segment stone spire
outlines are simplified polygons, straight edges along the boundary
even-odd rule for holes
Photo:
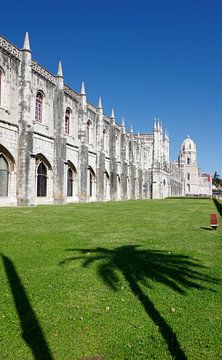
[[[125,134],[125,124],[124,117],[122,117],[122,122],[121,126],[122,130],[122,133]]]
[[[101,125],[103,124],[103,113],[102,102],[101,97],[99,97],[97,110],[98,118],[98,124]]]
[[[138,130],[138,135],[137,136],[138,140],[138,144],[142,143],[141,142],[140,139],[141,141],[140,136],[140,134]]]
[[[155,131],[157,127],[156,122],[156,117],[154,117],[154,129]]]
[[[87,106],[86,97],[85,88],[84,81],[82,81],[80,96],[80,101],[82,110],[86,111],[87,110]]]
[[[164,139],[165,141],[170,139],[169,138],[169,137],[167,129],[165,129],[164,134]]]
[[[102,101],[100,96],[98,102],[98,107],[96,108],[100,109],[103,109],[102,105]]]
[[[63,77],[63,73],[61,60],[60,62],[59,60],[57,75],[59,77]]]
[[[160,130],[160,119],[158,117],[157,122],[157,129]]]
[[[131,124],[130,133],[133,134],[133,126]]]
[[[26,32],[24,41],[23,50],[30,51],[31,51],[30,46],[29,36],[28,32]]]
[[[113,124],[115,124],[115,116],[114,111],[112,108],[111,119]]]
[[[85,86],[84,81],[82,81],[81,90],[80,94],[82,95],[86,95],[85,90]]]

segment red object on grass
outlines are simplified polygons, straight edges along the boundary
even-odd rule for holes
[[[216,228],[217,228],[219,224],[218,223],[217,215],[216,214],[212,214],[210,215],[211,223],[211,227],[216,230]]]

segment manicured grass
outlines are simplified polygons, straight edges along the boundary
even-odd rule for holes
[[[0,249],[2,256],[0,267],[1,294],[0,299],[0,359],[24,360],[33,359],[79,360],[94,358],[110,360],[134,359],[138,360],[153,359],[161,360],[166,359],[217,360],[222,358],[222,293],[221,285],[222,273],[222,231],[220,226],[217,231],[211,231],[209,225],[210,213],[217,211],[212,200],[174,200],[158,201],[139,201],[79,204],[60,206],[41,206],[33,208],[0,208]]]

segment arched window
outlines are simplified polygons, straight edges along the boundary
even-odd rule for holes
[[[187,173],[187,180],[190,180],[190,173]]]
[[[103,150],[105,150],[106,144],[106,131],[104,128],[103,133],[103,141],[102,146],[103,144]]]
[[[8,163],[2,154],[1,156],[0,154],[0,196],[8,196]]]
[[[187,184],[187,191],[189,194],[190,190],[190,184]]]
[[[38,197],[42,197],[47,196],[47,169],[43,162],[41,162],[38,167],[37,172],[37,195]]]
[[[73,172],[71,168],[68,168],[67,173],[67,196],[73,196]]]
[[[188,156],[187,161],[187,165],[191,164],[190,163],[190,158]]]
[[[68,109],[66,109],[65,118],[65,134],[69,134],[70,132],[70,119],[71,111]]]
[[[92,139],[91,138],[92,124],[90,120],[87,121],[86,132],[86,142],[90,144]]]
[[[93,193],[93,176],[91,172],[90,173],[90,177],[89,181],[90,179],[89,184],[89,196],[92,197]]]
[[[42,116],[43,100],[43,96],[41,92],[37,92],[35,106],[35,121],[37,121],[41,123],[42,123]]]

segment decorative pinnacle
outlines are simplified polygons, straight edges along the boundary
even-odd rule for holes
[[[23,50],[31,51],[30,46],[29,36],[28,32],[26,32],[24,41]]]
[[[86,95],[85,92],[85,88],[84,81],[82,81],[81,90],[80,94],[82,95]]]
[[[115,119],[115,117],[114,110],[112,108],[111,119]]]
[[[133,133],[133,126],[131,124],[130,133]]]
[[[60,60],[58,66],[57,76],[62,77],[63,77],[62,64]]]
[[[98,104],[98,109],[102,109],[102,102],[101,97],[99,97]]]
[[[158,117],[157,122],[157,129],[160,129],[160,119]]]
[[[125,124],[124,117],[122,117],[122,122],[121,127],[125,127]]]
[[[156,129],[156,117],[154,117],[154,129]]]

